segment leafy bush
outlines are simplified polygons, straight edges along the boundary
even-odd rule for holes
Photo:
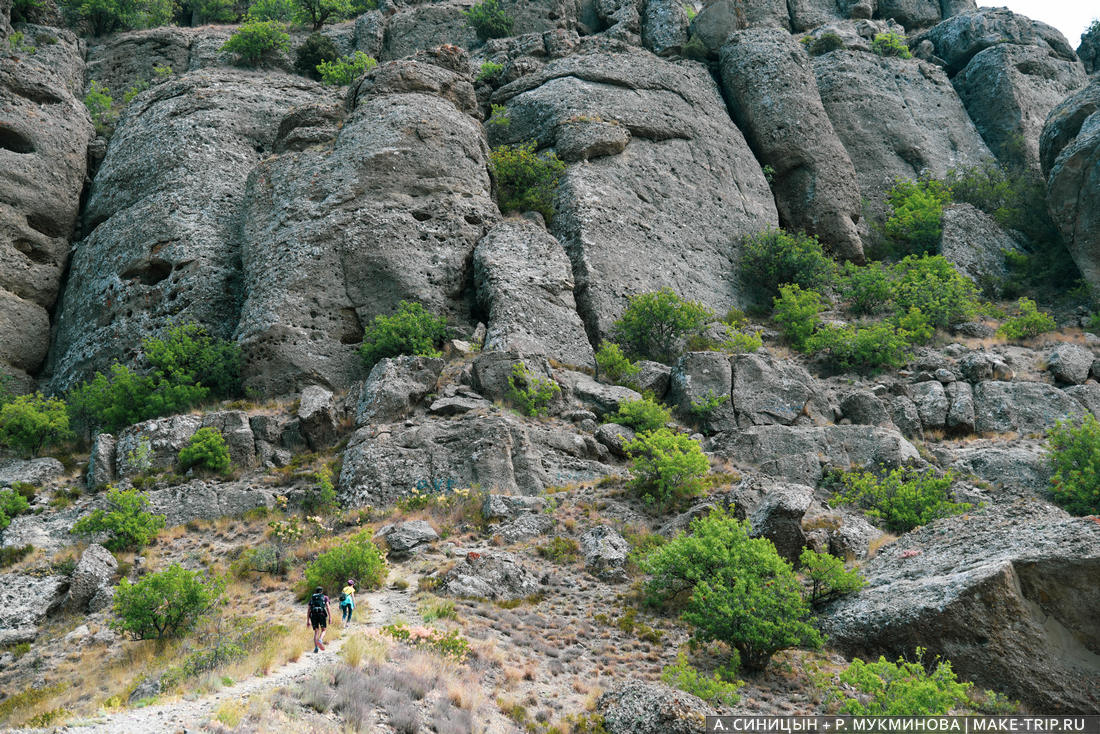
[[[263,21],[278,21],[282,23],[290,23],[295,20],[299,9],[296,0],[255,0],[249,7],[247,14],[248,19]],[[331,58],[334,58],[339,55],[337,51]]]
[[[176,385],[194,385],[206,388],[211,396],[219,398],[237,397],[241,392],[241,372],[242,358],[239,345],[234,342],[215,337],[203,326],[192,322],[170,327],[161,336],[144,339],[142,343],[144,356],[161,382]]]
[[[735,354],[739,354],[756,352],[763,344],[762,337],[756,332],[752,332],[727,324],[723,324],[726,337],[715,345],[719,351]]]
[[[504,8],[500,0],[485,0],[465,11],[469,25],[476,31],[478,38],[483,41],[493,38],[501,38],[509,36],[512,31],[514,21]]]
[[[239,17],[235,2],[231,0],[197,0],[192,3],[195,25],[214,23],[231,23],[237,21]]]
[[[740,262],[744,280],[764,298],[772,298],[778,295],[780,286],[784,284],[795,284],[804,289],[821,289],[831,285],[835,277],[835,264],[826,254],[816,237],[802,233],[789,233],[781,229],[769,229],[747,237],[742,242]]]
[[[867,663],[857,657],[838,677],[848,690],[835,686],[830,687],[828,692],[830,700],[840,700],[840,713],[862,716],[892,715],[897,716],[920,716],[943,715],[968,702],[968,692],[972,684],[959,682],[948,661],[940,661],[930,674],[921,660],[924,650],[917,647],[918,662],[908,662],[900,658],[893,664],[881,656],[877,662]],[[857,695],[850,695],[853,688]]]
[[[555,197],[558,183],[565,170],[565,164],[553,153],[536,154],[536,143],[531,141],[523,144],[501,146],[490,151],[490,165],[499,190],[499,202],[501,211],[505,213],[512,211],[534,211],[542,214],[548,224],[553,218]]]
[[[896,368],[905,364],[911,356],[912,344],[926,342],[932,337],[933,330],[926,317],[917,309],[912,309],[908,314],[885,321],[864,326],[827,324],[806,340],[805,349],[814,353],[823,353],[834,367],[844,370],[868,371],[886,367]]]
[[[654,431],[664,427],[671,419],[671,414],[667,408],[648,395],[639,400],[625,401],[619,404],[618,411],[605,419],[609,422],[624,425],[640,432]]]
[[[224,438],[219,430],[213,427],[203,427],[196,431],[186,445],[180,451],[178,459],[181,470],[185,471],[193,467],[221,473],[225,472],[229,469],[231,462],[227,446]]]
[[[509,390],[507,396],[510,401],[525,415],[533,417],[547,414],[551,401],[562,391],[557,383],[548,378],[538,377],[529,372],[525,364],[515,364],[511,374],[508,379]]]
[[[622,316],[612,325],[612,337],[632,356],[670,363],[678,357],[687,338],[701,333],[706,325],[713,317],[713,313],[702,304],[683,299],[668,287],[658,291],[639,294],[629,298],[627,307]]]
[[[354,14],[356,9],[351,0],[296,0],[298,11],[295,19],[299,22],[311,24],[313,31],[318,31],[326,21],[331,19],[335,20],[350,17]]]
[[[135,550],[147,545],[165,525],[165,516],[153,514],[147,511],[149,500],[145,494],[134,489],[124,490],[110,487],[106,497],[108,510],[98,509],[77,521],[72,528],[72,533],[84,535],[106,532],[110,534],[110,538],[103,544],[111,551]]]
[[[386,563],[377,546],[372,543],[369,530],[355,535],[328,551],[321,554],[305,568],[306,588],[310,591],[318,586],[334,592],[346,584],[348,578],[358,580],[360,589],[379,589],[386,578]]]
[[[112,628],[129,633],[136,640],[183,637],[216,603],[225,589],[225,580],[206,571],[190,571],[174,564],[163,571],[149,574],[133,584],[127,579],[122,579],[115,591],[113,609],[116,619],[112,621]]]
[[[714,672],[709,678],[691,665],[684,654],[680,653],[675,664],[662,669],[661,679],[670,686],[686,692],[714,705],[732,706],[740,701],[738,691],[745,683],[734,678],[735,667]]]
[[[479,82],[487,82],[502,72],[504,68],[503,64],[487,61],[481,64],[476,80]]]
[[[0,491],[0,530],[5,529],[10,523],[11,519],[24,512],[30,507],[27,498],[11,489],[4,489]]]
[[[337,494],[332,482],[333,472],[328,466],[322,468],[313,476],[317,483],[316,488],[311,492],[307,494],[303,502],[303,509],[310,514],[319,514],[331,512],[337,508]]]
[[[738,652],[742,666],[750,670],[763,670],[775,652],[797,645],[820,646],[822,637],[808,622],[810,610],[802,595],[798,580],[788,563],[780,557],[769,539],[749,537],[750,526],[727,511],[717,510],[691,523],[689,534],[678,536],[642,561],[642,569],[653,577],[644,587],[648,603],[660,603],[675,600],[684,602],[683,619],[695,627],[695,638],[704,641],[717,640],[727,643]]]
[[[920,310],[934,327],[943,328],[973,319],[981,310],[977,288],[973,281],[959,273],[952,264],[941,256],[926,256],[920,257],[910,255],[895,265],[896,283],[894,290],[894,301],[896,309],[901,313],[906,313],[915,308]]]
[[[340,54],[334,42],[326,36],[315,31],[309,35],[296,51],[294,70],[300,74],[318,80],[322,79],[318,69],[319,65],[325,62],[329,62],[339,58]],[[278,18],[274,20],[284,20]]]
[[[367,327],[360,353],[365,365],[368,370],[383,358],[410,355],[433,357],[443,356],[438,349],[450,335],[445,318],[435,316],[426,311],[420,303],[401,301],[397,313],[392,316],[376,316],[371,325]]]
[[[640,371],[639,367],[632,363],[623,353],[619,345],[611,341],[605,340],[595,354],[595,359],[598,369],[598,375],[616,384],[630,386],[632,378],[636,377]]]
[[[94,80],[90,80],[89,90],[85,95],[83,101],[88,110],[97,133],[101,135],[109,136],[117,119],[117,114],[113,106],[113,99],[108,88]]]
[[[39,393],[18,396],[0,407],[0,443],[15,449],[29,456],[36,456],[46,446],[65,440],[71,436],[69,428],[69,416],[64,402],[58,398],[46,397]]]
[[[709,472],[709,462],[697,442],[689,437],[662,427],[654,431],[641,433],[623,447],[631,459],[632,478],[627,485],[648,504],[664,508],[679,500],[700,494],[703,488],[702,478]]]
[[[553,562],[566,564],[576,562],[580,556],[580,547],[578,542],[574,539],[560,536],[556,536],[544,544],[536,548],[538,555]]]
[[[821,605],[841,596],[856,592],[864,586],[866,581],[857,569],[847,570],[842,560],[828,553],[820,554],[806,548],[799,557],[803,573],[811,583],[808,601],[813,606]]]
[[[1048,432],[1047,445],[1050,466],[1052,470],[1051,489],[1055,502],[1074,515],[1100,515],[1100,422],[1089,413],[1079,422],[1061,421]]]
[[[892,300],[894,287],[894,272],[881,262],[873,261],[864,266],[859,266],[852,263],[845,263],[844,270],[839,282],[840,297],[847,303],[847,310],[856,315],[872,315],[888,310]]]
[[[796,350],[806,350],[808,341],[820,324],[819,314],[825,307],[824,299],[816,291],[810,290],[803,291],[797,284],[779,286],[780,296],[774,299],[773,319]]]
[[[1055,321],[1048,313],[1038,311],[1036,302],[1025,297],[1018,299],[1016,307],[1017,311],[1016,315],[1009,319],[997,330],[997,334],[1011,340],[1016,340],[1034,337],[1054,330],[1058,327]]]
[[[831,32],[827,32],[820,35],[809,44],[809,50],[812,56],[818,56],[835,50],[844,48],[844,44],[842,39],[838,34]]]
[[[264,21],[249,19],[238,29],[222,47],[222,50],[234,53],[238,56],[238,62],[247,66],[257,66],[270,54],[288,51],[290,38],[283,24],[277,21]]]
[[[917,181],[898,179],[887,193],[887,201],[891,208],[891,213],[884,223],[884,230],[896,253],[903,255],[922,255],[935,253],[939,247],[942,230],[943,207],[951,201],[951,189],[941,182],[933,179],[925,179]]]
[[[912,58],[905,38],[903,35],[892,32],[884,32],[874,36],[872,43],[872,51],[876,54],[882,56],[894,56],[906,59]]]
[[[972,504],[955,502],[950,499],[949,491],[954,478],[950,471],[940,478],[925,470],[909,468],[897,468],[884,475],[858,471],[844,472],[840,475],[841,486],[831,499],[836,504],[857,506],[869,517],[881,521],[884,527],[891,532],[903,533],[937,519],[962,513],[972,508]]]
[[[317,69],[324,83],[331,85],[349,85],[365,72],[377,65],[376,60],[362,51],[356,51],[351,56],[343,56],[334,61],[326,61],[318,64]]]

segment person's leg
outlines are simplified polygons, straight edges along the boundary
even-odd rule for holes
[[[321,622],[320,628],[319,645],[321,651],[325,651],[324,637],[327,630],[327,620]]]
[[[315,649],[314,650],[315,653],[319,652],[320,646],[320,626],[315,622],[313,623],[314,645]]]

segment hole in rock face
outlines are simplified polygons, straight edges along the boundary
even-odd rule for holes
[[[127,280],[138,279],[143,285],[152,286],[166,279],[170,274],[172,270],[172,265],[165,261],[157,259],[140,263],[123,273],[121,277]]]
[[[63,226],[61,222],[52,217],[36,213],[31,213],[26,216],[26,221],[28,226],[38,232],[48,237],[55,238],[64,236],[68,234],[67,227]]]
[[[34,152],[35,148],[33,142],[28,136],[17,130],[0,123],[0,149],[6,149],[21,154],[28,154]]]
[[[13,242],[15,249],[25,255],[28,259],[37,264],[47,264],[53,261],[48,251],[37,246],[36,244],[24,239],[18,239]]]

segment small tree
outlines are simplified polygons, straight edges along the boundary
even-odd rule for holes
[[[606,339],[601,345],[595,356],[599,376],[615,384],[630,386],[631,380],[639,374],[640,368],[629,360],[623,353],[619,345]]]
[[[28,498],[12,489],[4,489],[0,491],[0,530],[5,529],[10,523],[11,519],[24,512],[29,508]]]
[[[1073,515],[1100,515],[1100,423],[1092,414],[1085,414],[1080,422],[1062,421],[1048,432],[1047,448],[1049,452],[1049,463],[1052,470],[1051,489],[1055,501]]]
[[[663,405],[648,395],[638,400],[625,401],[619,404],[617,412],[605,418],[608,422],[621,424],[640,432],[654,431],[665,427],[671,419],[670,411]]]
[[[297,0],[299,11],[297,17],[300,22],[311,24],[314,31],[318,31],[327,20],[348,17],[353,14],[353,5],[351,0]]]
[[[333,61],[326,61],[317,65],[317,69],[324,84],[348,86],[355,81],[366,71],[377,65],[376,60],[362,51],[356,51],[351,56],[343,56]]]
[[[318,32],[310,34],[306,39],[296,50],[295,70],[300,74],[317,80],[321,78],[318,65],[324,62],[329,62],[339,58],[340,54],[334,42],[326,36]]]
[[[946,714],[969,702],[968,692],[972,684],[958,681],[949,661],[939,661],[931,672],[922,660],[924,649],[917,648],[917,661],[910,662],[900,658],[894,664],[881,657],[875,662],[869,663],[857,658],[838,676],[841,683],[846,684],[844,689],[834,685],[828,688],[828,698],[840,701],[840,713],[861,716],[934,716]],[[859,695],[852,696],[853,689]]]
[[[856,592],[864,586],[866,581],[857,569],[847,570],[842,560],[827,553],[820,554],[810,549],[805,549],[799,558],[803,573],[810,582],[808,601],[813,606],[820,606],[841,596]]]
[[[83,101],[89,113],[97,133],[108,137],[113,130],[118,114],[113,105],[113,99],[108,88],[92,79],[89,84],[89,90],[85,95]]]
[[[873,39],[872,46],[872,51],[876,54],[882,56],[894,56],[906,59],[912,58],[911,53],[906,42],[906,38],[902,35],[894,32],[886,32],[877,34]]]
[[[493,38],[501,38],[509,36],[512,31],[514,21],[504,8],[500,0],[483,0],[482,2],[465,11],[470,26],[474,28],[479,38],[483,41]]]
[[[373,589],[381,586],[386,576],[386,563],[379,549],[371,540],[369,532],[361,532],[340,545],[318,556],[305,570],[306,586],[309,591],[318,586],[331,591],[342,587],[347,579],[354,578],[361,584],[361,588]]]
[[[629,355],[670,363],[678,357],[687,338],[701,333],[714,314],[702,304],[683,299],[667,286],[658,291],[639,294],[629,298],[627,307],[622,316],[612,327],[612,335]]]
[[[551,379],[538,377],[534,375],[527,369],[525,364],[514,364],[512,372],[508,379],[509,389],[507,397],[524,415],[533,417],[547,414],[551,402],[561,391],[560,386]]]
[[[378,315],[366,329],[360,354],[368,371],[383,358],[405,355],[415,355],[429,357],[441,357],[439,348],[448,337],[450,332],[445,318],[437,317],[426,311],[421,304],[401,301],[397,313],[392,316]]]
[[[884,225],[885,233],[900,254],[913,254],[920,255],[933,254],[938,250],[942,233],[942,223],[943,207],[951,201],[951,189],[940,181],[928,179],[917,181],[898,179],[887,194],[887,200],[892,210]]]
[[[222,47],[222,50],[237,54],[239,63],[248,66],[257,66],[271,54],[288,50],[290,39],[282,23],[275,21],[261,21],[250,18],[238,29]]]
[[[65,403],[57,398],[47,398],[39,392],[18,397],[0,407],[0,442],[30,456],[36,456],[46,446],[70,438],[69,419]]]
[[[170,327],[160,336],[143,340],[143,356],[163,382],[176,385],[195,385],[205,387],[212,396],[220,398],[236,397],[241,391],[241,373],[242,357],[239,345],[234,342],[217,338],[210,334],[205,326],[194,323],[187,323]]]
[[[98,509],[77,521],[72,528],[73,533],[85,535],[106,532],[111,535],[103,545],[112,551],[135,550],[147,545],[165,525],[165,516],[153,514],[147,511],[149,500],[147,495],[134,489],[124,490],[110,487],[106,498],[108,509]]]
[[[971,279],[960,274],[954,265],[941,256],[919,256],[909,255],[894,266],[895,282],[893,297],[896,310],[904,315],[914,308],[920,310],[934,327],[946,328],[973,318],[979,313],[981,307],[977,287]]]
[[[880,520],[887,529],[893,532],[906,532],[936,519],[958,514],[972,508],[972,504],[952,502],[949,492],[954,476],[949,472],[940,477],[931,472],[909,468],[898,468],[880,476],[870,472],[845,472],[840,475],[841,486],[831,500],[838,504],[858,506],[869,517]]]
[[[185,471],[193,467],[221,473],[227,472],[231,465],[231,461],[227,445],[224,438],[218,429],[211,427],[204,427],[197,430],[186,445],[181,449],[178,459],[181,469]]]
[[[1016,308],[1017,313],[1002,324],[998,330],[997,334],[1011,340],[1017,340],[1031,338],[1041,334],[1053,331],[1058,327],[1051,314],[1037,310],[1037,304],[1033,300],[1023,297],[1017,301]]]
[[[802,595],[799,582],[789,564],[779,556],[769,539],[749,537],[749,523],[739,521],[727,511],[717,510],[692,522],[689,534],[679,536],[646,557],[640,565],[652,577],[644,588],[650,604],[674,600],[684,602],[683,619],[694,626],[696,639],[703,641],[717,640],[727,643],[737,651],[742,665],[749,670],[763,670],[776,652],[786,648],[802,645],[816,647],[821,644],[821,636],[808,622],[810,610]]]
[[[673,432],[665,427],[654,431],[640,434],[623,447],[631,458],[631,471],[633,476],[628,486],[648,504],[663,508],[678,500],[698,495],[703,489],[702,479],[710,469],[709,462],[698,443],[688,436]]]
[[[501,146],[490,151],[490,166],[498,187],[499,208],[503,213],[531,211],[539,212],[548,223],[553,219],[555,199],[558,183],[565,170],[565,164],[552,152],[540,154],[536,152],[536,143],[531,141],[523,144]]]
[[[773,300],[773,318],[779,326],[784,335],[795,349],[801,351],[806,349],[808,341],[820,324],[819,314],[825,307],[825,302],[821,295],[812,290],[803,291],[797,284],[780,285],[779,291],[780,295]]]
[[[113,608],[116,619],[110,624],[117,630],[127,632],[135,639],[143,640],[181,637],[194,627],[201,617],[214,607],[224,590],[226,580],[203,571],[190,571],[174,564],[163,571],[149,574],[133,584],[127,579],[122,579],[115,592]]]
[[[779,285],[795,284],[804,289],[822,289],[830,285],[835,277],[835,264],[829,257],[816,237],[799,232],[789,233],[781,229],[769,229],[747,237],[742,241],[740,263],[744,281],[764,299],[778,296]]]

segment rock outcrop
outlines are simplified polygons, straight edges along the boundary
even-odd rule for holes
[[[53,575],[38,577],[15,573],[0,575],[0,646],[6,647],[25,642],[33,642],[37,636],[39,626],[48,613],[56,609],[63,601],[68,582],[65,577]]]
[[[522,599],[540,592],[540,579],[534,572],[509,553],[495,551],[483,553],[470,553],[440,579],[439,589],[441,593],[452,596],[502,600]]]
[[[443,359],[412,356],[402,356],[394,358],[385,358],[375,364],[361,390],[356,413],[356,425],[360,427],[370,424],[394,422],[405,418],[426,395],[434,391],[444,364]]]
[[[944,61],[947,72],[951,75],[957,74],[976,56],[985,49],[1005,44],[1034,47],[1047,50],[1055,57],[1071,62],[1078,60],[1076,54],[1061,33],[1050,25],[1019,15],[1004,7],[996,8],[986,8],[959,14],[914,37],[912,43],[917,44],[928,39],[933,45],[935,55]]]
[[[607,525],[599,525],[588,530],[580,536],[580,545],[586,569],[596,577],[609,582],[622,582],[628,579],[625,567],[630,550],[630,545],[617,530]]]
[[[596,709],[603,717],[605,727],[610,734],[696,734],[705,724],[705,716],[716,714],[704,701],[690,694],[670,688],[666,685],[635,680],[628,680],[603,693],[597,701]]]
[[[69,592],[65,603],[75,610],[80,611],[103,589],[109,587],[118,567],[118,563],[114,556],[103,546],[93,543],[82,553],[70,579]]]
[[[1022,246],[1013,235],[1001,228],[991,216],[969,204],[957,203],[943,209],[940,253],[958,269],[960,273],[969,277],[983,289],[995,293],[1000,293],[1009,274],[1005,256],[1005,251],[1019,253],[1024,251]]]

